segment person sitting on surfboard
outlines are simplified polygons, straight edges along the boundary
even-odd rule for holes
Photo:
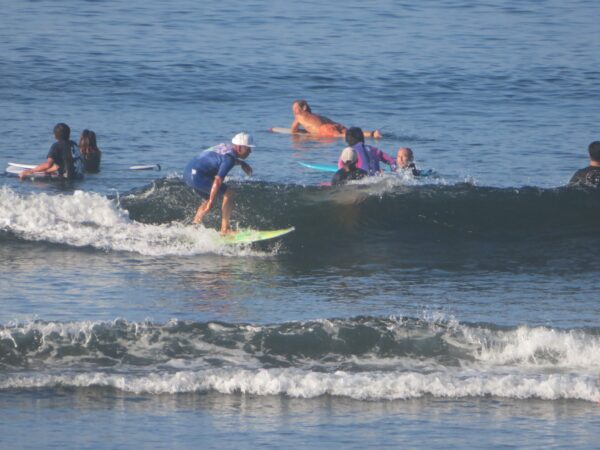
[[[230,144],[223,143],[205,150],[190,161],[184,169],[183,176],[185,183],[203,198],[193,220],[193,224],[199,224],[203,218],[210,210],[218,194],[223,195],[222,208],[221,233],[225,234],[230,231],[230,217],[233,207],[233,200],[234,192],[223,181],[228,172],[236,165],[240,165],[247,175],[252,175],[252,167],[243,160],[248,157],[255,146],[251,135],[242,131],[234,136]]]
[[[392,171],[396,171],[396,164],[392,157],[375,147],[369,145],[365,145],[363,131],[357,127],[352,127],[347,130],[345,138],[348,145],[353,148],[357,155],[357,167],[367,172],[370,176],[379,174],[381,171],[380,162],[383,162],[391,166]],[[340,159],[338,162],[338,168],[342,169],[343,163]]]
[[[366,171],[357,167],[357,154],[352,147],[347,147],[341,152],[340,160],[343,165],[334,175],[331,182],[332,185],[340,185],[352,180],[360,180],[369,174]]]
[[[31,169],[23,170],[19,175],[21,180],[28,175],[39,172],[44,172],[48,174],[56,174],[60,177],[71,180],[83,178],[84,168],[79,149],[76,143],[70,140],[70,129],[68,125],[64,123],[57,123],[53,130],[56,141],[51,147],[46,161]]]
[[[84,129],[80,136],[79,145],[86,173],[98,173],[100,169],[101,153],[97,146],[96,135],[92,130]]]
[[[294,121],[291,126],[291,132],[295,133],[303,131],[300,127],[309,134],[313,134],[319,137],[329,138],[344,137],[347,129],[342,125],[333,121],[329,118],[312,113],[311,109],[306,100],[295,100],[292,106],[292,111],[294,115]],[[377,130],[373,131],[364,131],[366,137],[381,138],[381,133]]]
[[[588,150],[590,160],[588,167],[576,171],[569,182],[569,186],[579,186],[600,188],[600,141],[594,141],[589,145]]]

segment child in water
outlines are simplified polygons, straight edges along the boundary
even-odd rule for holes
[[[86,129],[80,134],[79,145],[86,173],[98,173],[100,169],[101,153],[97,146],[96,135],[93,131]]]

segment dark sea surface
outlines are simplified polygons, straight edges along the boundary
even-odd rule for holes
[[[24,180],[0,174],[0,448],[507,448],[590,448],[598,445],[600,385],[600,192],[565,187],[574,171],[587,165],[587,144],[600,138],[600,36],[597,32],[600,3],[593,1],[399,1],[344,2],[48,1],[0,0],[0,172],[10,162],[44,162],[56,122],[69,123],[75,141],[84,128],[95,130],[103,155],[101,172],[74,184]],[[237,192],[233,221],[238,228],[268,229],[295,226],[296,231],[282,239],[243,248],[218,244],[219,207],[200,228],[190,224],[200,199],[181,181],[183,167],[195,154],[244,130],[252,132],[258,145],[251,156],[252,178],[234,168],[227,183]],[[367,142],[394,156],[401,145],[414,149],[417,167],[435,172],[424,179],[390,173],[342,188],[329,187],[330,174],[310,170],[297,163],[334,164],[345,143],[341,140],[314,140],[269,132],[270,127],[290,127],[291,103],[304,97],[316,112],[345,124],[380,130],[385,138]],[[128,171],[136,164],[160,164],[161,171]]]

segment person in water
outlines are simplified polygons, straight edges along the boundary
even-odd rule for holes
[[[346,147],[342,152],[340,156],[340,160],[342,163],[342,167],[334,175],[331,182],[332,185],[340,185],[352,180],[360,180],[369,174],[366,171],[357,167],[357,162],[358,160],[356,151],[351,147]]]
[[[24,170],[19,175],[21,180],[25,177],[34,173],[43,172],[50,175],[57,175],[62,178],[70,180],[79,179],[83,178],[84,168],[79,149],[76,143],[70,140],[70,129],[68,125],[64,123],[57,123],[53,130],[56,141],[51,147],[47,155],[47,160],[33,168]]]
[[[345,137],[346,143],[357,153],[357,161],[356,166],[365,171],[370,176],[379,174],[382,170],[380,166],[380,162],[383,162],[387,164],[391,167],[392,171],[396,171],[396,163],[392,157],[375,147],[369,145],[365,145],[363,131],[357,127],[352,127],[347,130]],[[338,162],[338,168],[342,168],[344,163],[340,160]]]
[[[576,171],[569,182],[569,186],[581,186],[599,188],[600,186],[600,141],[595,141],[588,145],[588,151],[590,160],[588,167]]]
[[[80,134],[79,145],[86,174],[87,173],[98,173],[100,169],[101,153],[97,146],[96,135],[93,131],[86,129]]]
[[[185,183],[203,198],[193,220],[193,224],[199,224],[211,208],[218,195],[222,195],[222,218],[220,231],[224,234],[230,232],[230,217],[233,207],[234,191],[223,182],[224,178],[235,165],[240,165],[247,175],[252,175],[252,167],[243,160],[248,157],[255,146],[251,135],[242,131],[234,136],[230,144],[223,143],[210,148],[201,153],[190,161],[184,169],[183,176]]]
[[[422,172],[416,168],[414,161],[414,154],[411,148],[406,147],[402,147],[398,149],[396,161],[397,166],[397,170],[404,170],[409,171],[414,176],[418,176],[422,175]]]
[[[306,100],[295,100],[292,106],[292,111],[294,115],[294,120],[291,126],[292,133],[300,132],[303,130],[318,137],[329,138],[344,137],[346,132],[346,127],[329,119],[329,118],[312,113],[311,109]],[[381,138],[381,133],[377,130],[373,131],[364,131],[366,137]]]

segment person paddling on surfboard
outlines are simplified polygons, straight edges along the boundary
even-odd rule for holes
[[[344,184],[352,180],[360,180],[368,175],[366,171],[361,169],[356,166],[358,159],[355,150],[351,147],[346,147],[342,152],[340,157],[343,167],[336,172],[333,177],[331,183],[333,186]]]
[[[39,172],[44,172],[47,174],[57,174],[61,177],[70,180],[83,178],[84,168],[79,149],[76,143],[70,140],[70,129],[68,125],[64,123],[57,123],[53,130],[56,141],[51,147],[47,156],[47,160],[33,168],[24,170],[19,175],[21,180],[27,176]]]
[[[363,131],[357,127],[351,127],[346,131],[345,139],[348,145],[353,148],[357,155],[357,161],[356,166],[361,169],[367,172],[369,176],[378,175],[381,171],[380,162],[390,165],[392,171],[396,171],[396,163],[392,157],[375,147],[369,145],[365,145]],[[340,158],[338,162],[338,168],[343,168],[343,162]]]
[[[346,127],[329,119],[329,118],[312,113],[311,109],[306,100],[295,100],[292,106],[292,111],[294,115],[294,121],[291,126],[291,133],[302,132],[301,126],[307,133],[320,137],[329,138],[344,137],[346,132]],[[373,131],[364,131],[365,137],[381,138],[382,134],[377,130]]]
[[[215,200],[219,194],[223,196],[222,207],[221,234],[230,233],[230,217],[233,207],[234,192],[223,181],[228,172],[236,165],[240,165],[247,175],[252,175],[252,167],[244,161],[250,154],[255,145],[252,136],[244,131],[234,136],[230,144],[223,143],[205,150],[189,162],[185,168],[183,174],[184,182],[203,198],[193,220],[193,224],[200,224],[203,218],[210,210]]]

